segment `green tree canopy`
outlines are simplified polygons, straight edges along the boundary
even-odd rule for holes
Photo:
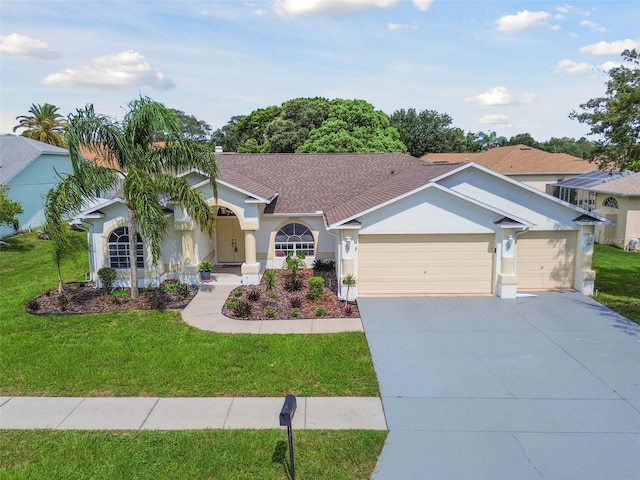
[[[73,172],[61,178],[61,182],[48,193],[45,211],[50,234],[56,239],[64,240],[63,218],[80,211],[84,202],[93,196],[94,191],[113,187],[121,180],[124,200],[127,207],[132,296],[137,297],[136,239],[138,231],[151,252],[153,265],[161,256],[161,246],[168,223],[160,198],[161,194],[183,208],[204,232],[211,233],[214,225],[214,212],[200,193],[190,186],[186,179],[175,174],[195,167],[208,175],[215,196],[217,196],[216,186],[217,168],[210,146],[185,138],[180,121],[170,109],[146,97],[129,102],[127,112],[122,122],[96,113],[91,104],[70,117],[70,124],[65,134],[73,165]],[[80,157],[78,153],[80,146],[96,154],[114,168],[98,167]]]
[[[202,120],[197,119],[195,116],[186,114],[185,112],[175,109],[170,109],[176,116],[182,127],[182,131],[185,138],[202,142],[206,142],[210,141],[212,130],[212,128],[209,124]]]
[[[622,56],[625,63],[608,71],[609,79],[606,84],[605,96],[594,98],[580,105],[582,112],[571,111],[569,117],[590,126],[590,135],[598,136],[593,158],[601,168],[626,169],[640,171],[640,54],[635,50],[624,50]]]
[[[8,196],[8,187],[0,185],[0,225],[16,226],[18,221],[18,215],[22,214],[23,210],[22,206],[19,202],[11,200]]]
[[[43,105],[37,104],[32,104],[29,110],[30,115],[26,115],[15,117],[20,123],[13,128],[14,132],[19,129],[24,129],[21,135],[28,138],[61,147],[65,147],[65,142],[63,137],[64,131],[68,124],[66,119],[58,113],[59,108],[51,104],[46,103]]]

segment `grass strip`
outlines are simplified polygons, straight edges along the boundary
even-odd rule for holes
[[[52,478],[97,479],[132,478],[139,479],[240,479],[265,480],[288,479],[289,461],[286,430],[212,430],[165,432],[103,432],[34,430],[5,431],[1,432],[2,462],[0,477],[4,479],[48,480]],[[386,437],[386,432],[354,430],[342,431],[318,431],[305,430],[294,432],[296,478],[312,478],[353,480],[370,478]]]

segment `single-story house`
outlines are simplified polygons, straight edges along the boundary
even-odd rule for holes
[[[608,182],[593,186],[587,189],[595,195],[593,212],[612,221],[608,224],[595,226],[595,238],[598,243],[609,244],[628,249],[639,250],[640,236],[640,172],[621,176]]]
[[[213,236],[201,232],[179,205],[167,203],[167,214],[171,219],[158,267],[153,267],[143,239],[139,239],[138,262],[140,286],[154,284],[166,278],[178,278],[196,284],[198,263],[209,260],[215,265],[240,265],[244,285],[257,284],[266,268],[282,268],[288,252],[303,252],[309,267],[315,259],[334,259],[338,278],[350,274],[356,277],[356,287],[350,289],[350,296],[391,295],[490,294],[514,299],[518,291],[549,289],[575,289],[588,295],[593,292],[594,276],[591,266],[594,227],[606,220],[475,163],[455,164],[434,164],[400,153],[346,154],[254,154],[218,153],[217,200],[208,179],[198,170],[183,173],[217,211],[217,224]],[[83,213],[83,220],[89,224],[92,277],[97,281],[96,271],[105,265],[118,269],[120,286],[129,282],[127,215],[123,199],[115,197]],[[339,286],[339,297],[344,298],[346,287]]]
[[[526,184],[541,191],[547,191],[547,185],[556,183],[583,173],[598,170],[597,164],[565,153],[551,153],[521,144],[493,148],[482,152],[470,153],[429,153],[421,158],[426,162],[473,162]]]
[[[56,173],[62,174],[72,172],[72,166],[69,154],[66,149],[20,136],[10,135],[0,135],[0,184],[9,187],[8,197],[22,205],[23,213],[19,215],[17,229],[5,226],[0,226],[0,238],[16,233],[39,227],[44,224],[44,214],[43,209],[46,196],[49,190],[60,181]]]

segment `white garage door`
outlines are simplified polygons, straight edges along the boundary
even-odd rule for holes
[[[518,277],[518,290],[535,290],[572,289],[574,284],[574,277],[577,231],[540,231],[523,234],[518,240],[517,250],[516,269]]]
[[[360,235],[358,255],[358,285],[359,295],[411,294],[486,294],[492,291],[493,251],[494,234],[487,235]]]

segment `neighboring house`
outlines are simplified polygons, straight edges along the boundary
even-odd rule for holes
[[[636,172],[599,185],[590,187],[589,191],[595,194],[595,205],[594,212],[616,224],[600,225],[595,228],[595,238],[598,243],[612,244],[622,248],[640,249],[639,245],[640,233],[640,172]]]
[[[8,135],[1,135],[0,140],[0,183],[9,187],[8,195],[12,200],[20,202],[24,211],[18,218],[19,222],[17,231],[13,228],[5,226],[0,227],[0,237],[39,227],[44,224],[44,217],[43,208],[47,192],[60,181],[57,175],[72,172],[71,160],[67,150],[59,147],[20,136]]]
[[[575,289],[589,295],[593,290],[594,273],[591,269],[594,226],[603,223],[603,219],[476,164],[430,164],[405,154],[250,154],[216,153],[219,170],[217,201],[206,176],[195,170],[184,174],[218,212],[215,234],[209,236],[200,231],[179,206],[167,202],[169,226],[158,268],[151,266],[150,253],[139,238],[137,261],[141,286],[156,283],[168,277],[197,284],[197,267],[204,259],[217,265],[240,264],[244,285],[257,284],[265,268],[282,268],[288,252],[303,252],[308,266],[317,258],[335,259],[338,279],[353,273],[357,282],[352,295],[492,294],[514,299],[518,291],[549,289]],[[91,277],[97,281],[97,270],[108,265],[117,269],[119,286],[129,284],[127,213],[122,198],[114,198],[85,212],[82,219],[90,224]],[[339,296],[343,298],[346,287],[339,286]]]
[[[493,148],[486,151],[474,153],[431,153],[421,157],[426,162],[473,162],[526,184],[546,193],[548,184],[553,184],[586,172],[598,170],[598,166],[594,163],[563,153],[551,153],[521,144],[517,145]]]
[[[547,193],[567,202],[578,206],[586,210],[591,211],[596,208],[595,198],[596,196],[595,192],[590,191],[590,188],[612,181],[633,173],[630,171],[618,171],[599,170],[586,173],[577,176],[548,186]]]

